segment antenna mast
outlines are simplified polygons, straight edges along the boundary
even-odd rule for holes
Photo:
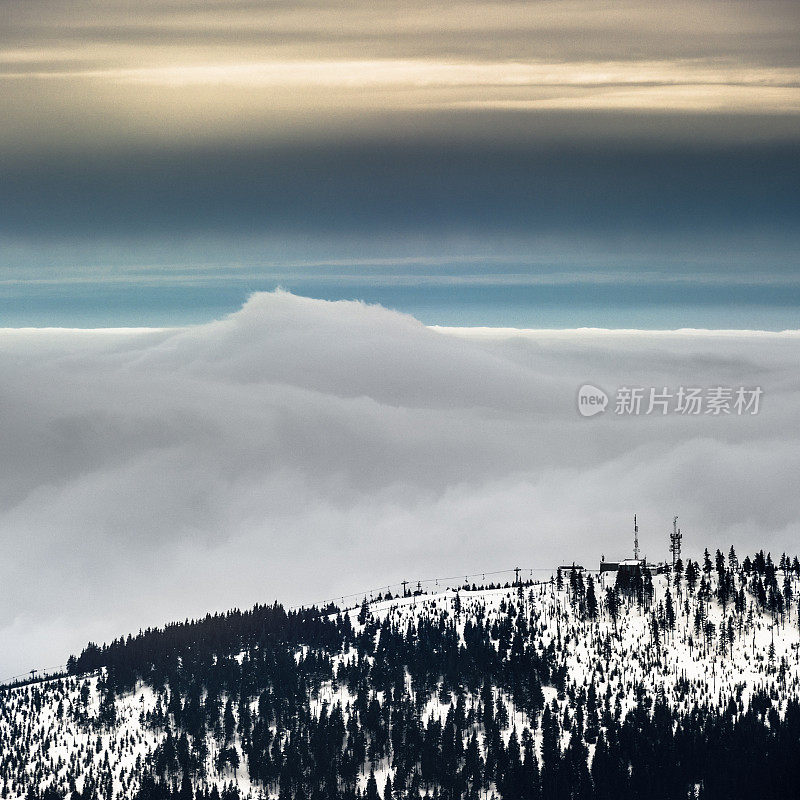
[[[638,516],[634,515],[634,532],[635,536],[634,541],[634,559],[639,561],[639,551],[638,528],[637,517]]]
[[[673,531],[670,535],[670,550],[672,557],[672,570],[674,572],[677,561],[681,558],[681,546],[682,534],[680,530],[677,526],[677,515],[673,519]]]

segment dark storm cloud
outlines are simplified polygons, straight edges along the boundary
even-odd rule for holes
[[[378,234],[482,231],[522,235],[573,232],[661,235],[723,233],[729,230],[782,233],[796,225],[800,202],[800,147],[795,143],[684,147],[648,145],[577,147],[524,143],[455,143],[431,139],[403,142],[367,140],[335,143],[131,151],[124,153],[85,153],[18,160],[0,165],[0,215],[5,233],[47,237],[194,234],[210,229],[232,233],[286,232]]]
[[[797,238],[800,65],[796,47],[800,18],[794,2],[498,2],[416,2],[397,7],[364,2],[262,3],[235,2],[47,3],[5,0],[0,35],[0,236],[4,262],[47,263],[49,242],[90,242],[106,262],[125,247],[211,236],[230,249],[231,237],[345,237],[351,240],[413,241],[442,252],[464,235],[514,239],[549,236],[628,242],[642,252],[658,238],[663,250],[696,237],[701,248],[712,249],[728,236],[759,235],[774,254],[790,252]]]

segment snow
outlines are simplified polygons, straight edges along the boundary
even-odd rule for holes
[[[734,615],[730,603],[725,610],[714,598],[706,602],[683,587],[670,586],[669,575],[653,576],[654,597],[648,609],[623,597],[616,624],[604,607],[605,588],[612,586],[617,573],[591,573],[600,607],[599,617],[593,621],[575,611],[568,588],[558,589],[553,582],[472,591],[448,588],[438,592],[371,602],[367,608],[372,619],[401,627],[426,618],[445,618],[454,625],[463,640],[465,622],[481,618],[489,625],[512,612],[523,614],[532,631],[533,645],[542,653],[552,642],[567,668],[567,692],[558,694],[554,687],[543,687],[546,702],[563,708],[570,704],[570,695],[593,682],[599,699],[608,696],[618,701],[623,715],[644,697],[662,697],[674,709],[702,706],[724,710],[732,697],[744,708],[760,689],[777,698],[777,712],[782,713],[789,698],[800,696],[800,632],[796,603],[781,617],[760,609],[749,591],[744,614]],[[115,796],[126,796],[138,785],[137,764],[148,763],[165,732],[146,727],[143,717],[164,700],[144,684],[116,700],[116,723],[102,727],[97,722],[102,674],[45,681],[0,692],[0,754],[12,752],[22,759],[9,783],[0,785],[7,797],[23,796],[30,782],[42,788],[64,776],[69,764],[80,766],[79,790],[87,774],[98,776],[106,760],[113,779]],[[250,783],[245,758],[237,772],[218,775],[212,765],[220,745],[209,732],[208,781],[220,787],[234,779],[243,795],[255,797],[261,790]],[[326,682],[308,701],[313,714],[340,703],[346,718],[354,699],[347,687]],[[496,689],[494,695],[508,707],[509,723],[503,736],[529,728],[539,743],[539,721],[516,707],[511,697]],[[675,627],[655,638],[651,618],[663,611],[669,590],[675,611]],[[425,701],[424,719],[444,719],[450,706],[435,693]],[[699,607],[715,629],[712,640],[696,633],[693,619]],[[330,655],[335,669],[357,656],[353,648]],[[364,629],[358,620],[360,607],[345,611],[357,633]],[[381,790],[391,768],[384,762],[375,772]],[[478,698],[465,690],[466,710],[477,708]],[[733,617],[733,641],[719,635]],[[794,597],[798,596],[798,577],[789,575]],[[740,571],[736,589],[748,581]],[[12,741],[14,727],[22,734]]]

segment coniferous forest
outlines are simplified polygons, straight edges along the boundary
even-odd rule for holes
[[[406,800],[411,798],[532,800],[786,798],[800,796],[800,562],[760,552],[741,561],[732,548],[657,574],[648,569],[590,574],[577,568],[559,571],[547,582],[520,581],[502,586],[459,586],[434,594],[381,595],[348,610],[334,606],[288,611],[276,604],[148,629],[101,646],[91,644],[68,661],[66,674],[0,691],[0,795],[4,798],[110,800],[277,798],[284,800]]]

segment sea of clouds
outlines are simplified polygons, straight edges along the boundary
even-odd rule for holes
[[[26,329],[0,331],[0,418],[2,582],[0,586],[0,677],[58,665],[90,639],[102,640],[165,621],[258,602],[312,603],[401,581],[522,567],[526,569],[625,557],[632,547],[632,515],[639,514],[641,545],[651,559],[665,559],[673,514],[680,514],[685,550],[696,558],[705,547],[796,551],[800,526],[799,334],[758,333],[444,330],[426,327],[410,316],[355,302],[325,302],[277,292],[254,295],[238,313],[208,324],[176,329],[91,331]],[[764,392],[757,415],[614,414],[614,393],[621,387],[760,386]],[[577,389],[588,382],[612,396],[606,413],[584,419],[576,410]]]

